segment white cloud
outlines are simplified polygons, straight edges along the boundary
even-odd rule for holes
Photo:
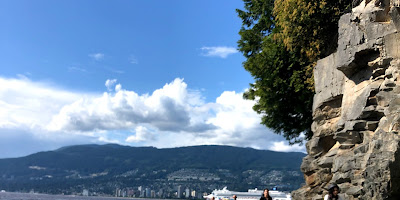
[[[102,136],[99,136],[98,139],[98,141],[106,143],[120,143],[120,141],[116,139],[110,139],[106,137]]]
[[[0,77],[0,147],[1,157],[11,157],[22,156],[39,151],[52,150],[66,145],[92,143],[98,141],[95,137],[85,134],[78,135],[61,132],[50,132],[46,129],[46,125],[50,122],[52,118],[62,107],[75,101],[82,97],[92,95],[67,91],[53,87],[48,83],[33,82],[26,78],[18,79],[9,79]]]
[[[135,130],[135,135],[130,135],[132,136],[127,137],[125,141],[131,143],[139,142],[143,141],[154,140],[155,138],[155,134],[150,131],[150,130],[143,126],[137,126]]]
[[[289,146],[282,136],[275,134],[260,124],[260,116],[253,111],[252,108],[254,102],[242,99],[242,93],[238,93],[231,91],[226,91],[219,96],[215,103],[207,103],[197,108],[209,112],[212,110],[215,114],[204,117],[206,122],[217,128],[194,133],[182,135],[178,133],[170,132],[159,136],[159,140],[150,142],[149,145],[166,148],[167,147],[186,146],[202,144],[232,145],[233,146],[249,147],[259,149],[264,149],[282,151],[304,151],[304,146],[302,150],[296,146]],[[285,145],[285,148],[275,148],[277,143]],[[205,112],[200,112],[196,114],[203,117]]]
[[[115,87],[115,91],[117,91],[117,92],[121,90],[122,88],[121,84],[117,84]]]
[[[38,126],[42,127],[44,124],[49,122],[54,114],[67,104],[77,100],[85,94],[76,93],[60,90],[62,89],[53,88],[44,83],[33,82],[28,79],[6,79],[0,77],[0,128],[8,127],[12,125],[18,127],[34,127]]]
[[[111,79],[113,80],[107,79],[105,83],[106,88],[107,86],[108,91],[111,91],[113,86],[114,86],[117,81],[116,79]]]
[[[197,92],[189,92],[186,88],[186,83],[181,79],[175,79],[174,81],[155,91],[150,95],[147,94],[140,96],[136,92],[124,90],[118,86],[115,94],[105,93],[101,96],[94,98],[84,98],[63,107],[58,114],[54,116],[48,128],[54,131],[61,130],[86,131],[113,130],[125,130],[141,124],[150,124],[159,130],[164,131],[183,131],[197,129],[209,129],[213,127],[203,121],[194,121],[190,119],[192,107],[202,103],[201,98]],[[112,86],[117,80],[108,80],[105,85]]]
[[[284,142],[284,141],[281,141],[277,142],[273,142],[271,148],[269,149],[273,151],[290,152],[295,151],[300,152],[304,152],[305,154],[306,150],[305,147],[301,145],[289,145]]]
[[[28,72],[24,74],[17,74],[17,76],[19,79],[28,80],[30,79],[27,77],[32,75]]]
[[[239,52],[235,49],[237,48],[231,47],[220,46],[218,47],[202,47],[201,50],[203,51],[202,55],[205,56],[214,57],[218,57],[225,58],[230,55]]]
[[[304,147],[288,146],[282,136],[273,133],[260,124],[260,117],[252,109],[254,102],[242,99],[242,93],[231,91],[225,91],[213,102],[205,102],[201,91],[189,89],[183,79],[178,78],[149,94],[140,95],[133,91],[126,90],[114,80],[107,80],[105,85],[110,89],[115,85],[115,91],[108,93],[99,94],[77,93],[54,87],[49,83],[34,82],[27,79],[6,79],[0,77],[0,129],[0,133],[3,137],[14,132],[24,132],[32,137],[23,137],[34,142],[41,141],[51,149],[55,145],[49,145],[51,141],[58,140],[54,144],[60,145],[75,143],[96,143],[113,142],[121,144],[155,146],[159,148],[208,144],[228,145],[282,151],[304,151]],[[7,151],[4,146],[1,151]]]
[[[93,58],[94,60],[99,61],[105,58],[103,57],[106,56],[102,53],[92,53],[94,54],[89,54],[89,57]]]

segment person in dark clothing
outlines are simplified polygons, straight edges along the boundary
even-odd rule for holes
[[[269,189],[267,188],[265,188],[261,197],[260,200],[272,200],[272,198],[269,194]]]
[[[326,196],[325,194],[324,200],[342,200],[342,199],[339,195],[340,189],[338,185],[337,184],[333,184],[329,186],[328,190],[328,194]]]

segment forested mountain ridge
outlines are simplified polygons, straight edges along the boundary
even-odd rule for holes
[[[72,193],[83,188],[90,188],[94,191],[98,190],[110,195],[117,188],[145,186],[149,185],[158,189],[163,188],[167,191],[166,185],[177,184],[185,185],[205,191],[209,190],[208,186],[217,188],[227,186],[233,189],[241,190],[253,187],[259,187],[275,185],[282,185],[284,181],[287,187],[298,187],[303,180],[299,170],[302,159],[306,154],[293,152],[287,153],[226,146],[198,146],[162,149],[151,147],[131,147],[112,144],[105,145],[83,145],[64,147],[54,151],[40,152],[24,157],[18,158],[0,159],[0,189],[5,189],[11,191],[26,191],[33,190],[49,193]],[[268,173],[277,174],[277,179],[272,183],[268,178]]]

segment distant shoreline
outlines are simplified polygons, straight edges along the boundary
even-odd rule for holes
[[[171,199],[151,198],[131,197],[122,197],[102,196],[89,196],[71,195],[55,194],[37,193],[33,193],[13,192],[1,191],[0,194],[0,199],[3,197],[7,197],[12,198],[8,200],[29,200],[41,200],[54,199],[50,197],[58,196],[56,197],[62,197],[64,198],[58,200],[66,200],[73,199],[77,200],[82,199],[82,200],[91,199],[100,199],[98,200],[105,199],[103,200],[110,199],[138,199],[165,200],[178,200],[176,199]],[[38,197],[37,199],[32,197]]]

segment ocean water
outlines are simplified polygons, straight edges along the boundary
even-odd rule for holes
[[[92,196],[86,197],[80,196],[60,195],[56,195],[38,194],[24,193],[4,192],[0,192],[0,199],[3,200],[119,200],[124,199],[135,200],[139,200],[139,198],[125,198],[119,197],[121,198],[113,197],[104,197]],[[141,197],[140,200],[144,200]],[[158,200],[156,199],[151,199],[154,200]]]

